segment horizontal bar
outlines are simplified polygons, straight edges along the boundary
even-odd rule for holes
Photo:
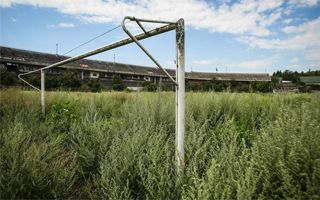
[[[144,22],[155,23],[170,24],[176,24],[176,22],[163,21],[157,20],[143,19],[132,17],[126,17],[127,19],[139,21]]]
[[[102,52],[116,48],[125,45],[132,43],[134,41],[131,37],[124,39],[102,47],[96,49],[73,57],[67,59],[50,65],[39,69],[22,74],[20,76],[25,75],[55,67],[56,67],[85,58]],[[156,28],[145,33],[140,33],[134,37],[138,40],[142,40],[159,34],[167,32],[173,30],[175,30],[176,26],[176,24],[169,24],[158,28]]]

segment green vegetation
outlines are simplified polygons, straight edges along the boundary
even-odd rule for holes
[[[0,68],[0,86],[3,85],[5,86],[14,85],[17,83],[16,73],[14,72],[8,71],[4,69]]]
[[[264,82],[254,81],[249,83],[243,82],[239,82],[234,80],[228,81],[224,81],[213,79],[212,80],[200,83],[187,83],[186,86],[186,90],[189,91],[202,91],[209,92],[207,91],[224,92],[222,91],[229,92],[259,92],[266,93],[271,92],[273,91],[272,84],[271,82]]]
[[[65,89],[70,88],[75,89],[80,87],[81,85],[81,83],[77,76],[77,72],[75,70],[71,70],[70,69],[66,70],[60,78],[59,76],[60,87],[64,88]]]
[[[310,92],[310,90],[320,90],[320,87],[316,84],[320,82],[320,70],[310,71],[312,70],[310,70],[306,72],[301,72],[286,70],[284,71],[277,71],[273,73],[272,80],[272,85],[273,89],[281,89],[284,87],[281,83],[282,80],[286,81],[290,81],[296,85],[299,91],[303,93]],[[306,84],[311,84],[309,83],[314,83],[313,86],[308,85]]]
[[[143,90],[145,91],[154,92],[158,89],[157,88],[156,84],[153,83],[149,81],[144,81],[142,87],[143,85]]]
[[[122,91],[126,89],[126,86],[123,82],[120,76],[113,76],[112,83],[112,89],[115,91]]]
[[[47,114],[45,118],[40,114],[39,94],[35,92],[8,89],[1,91],[0,114],[0,199],[29,198],[56,198],[135,199],[320,199],[320,94],[266,94],[212,93],[186,93],[186,133],[185,144],[186,156],[184,174],[177,177],[174,160],[175,125],[174,92],[152,93],[127,93],[117,92],[109,93],[47,92]]]
[[[310,70],[306,72],[301,71],[301,72],[286,70],[285,70],[282,72],[281,70],[273,73],[273,77],[275,77],[280,78],[284,80],[291,81],[294,83],[299,83],[300,79],[300,77],[317,76],[319,76],[320,74],[320,70],[310,71],[312,70]]]

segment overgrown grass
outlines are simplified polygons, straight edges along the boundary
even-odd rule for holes
[[[320,199],[320,94],[246,94],[224,93],[187,93],[186,101],[187,105],[186,110],[185,166],[183,175],[177,177],[174,160],[175,122],[174,93],[169,92],[155,93],[88,93],[48,92],[47,97],[47,114],[45,118],[40,114],[39,93],[8,89],[1,91],[0,114],[1,129],[0,136],[0,198],[78,198],[113,199],[288,199]]]

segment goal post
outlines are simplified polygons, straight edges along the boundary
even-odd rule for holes
[[[182,19],[178,20],[175,24],[176,36],[176,58],[177,62],[176,69],[176,81],[156,60],[131,33],[127,29],[125,25],[125,21],[127,20],[135,21],[142,30],[146,33],[146,31],[140,22],[163,23],[172,24],[174,23],[169,22],[150,20],[143,19],[139,19],[132,17],[125,17],[122,22],[122,28],[127,34],[137,45],[151,60],[154,64],[160,68],[175,85],[176,89],[176,122],[175,147],[176,145],[175,156],[178,173],[183,168],[184,164],[184,143],[185,121],[185,65],[184,67],[185,61],[185,41],[184,20]]]
[[[45,113],[45,71],[50,68],[57,67],[97,54],[135,42],[140,48],[156,65],[174,84],[176,89],[176,130],[176,136],[175,151],[177,170],[179,173],[184,165],[184,143],[185,121],[185,50],[185,35],[184,20],[180,19],[176,22],[169,22],[156,20],[140,19],[133,17],[125,17],[122,22],[122,27],[129,37],[87,52],[58,62],[39,69],[34,70],[26,73],[19,74],[18,77],[22,81],[36,90],[40,91],[41,97],[41,110],[44,115]],[[139,41],[147,38],[167,32],[171,31],[176,30],[176,78],[174,79],[153,57],[141,44]],[[22,78],[23,76],[37,72],[40,72],[41,82],[41,88],[39,89]],[[136,35],[132,35],[125,26],[125,20],[135,21],[143,32]],[[165,25],[148,31],[143,27],[142,23],[148,23],[167,24]]]
[[[41,109],[43,116],[45,113],[45,72],[46,71],[42,70],[40,72],[41,76],[40,74],[41,78],[41,91],[40,89],[41,95],[40,95],[41,97]]]
[[[176,78],[178,85],[176,85],[176,159],[178,171],[183,169],[184,163],[184,144],[185,122],[185,41],[184,20],[180,19],[177,23],[176,30],[176,49],[177,53],[176,54],[177,58],[176,73]]]

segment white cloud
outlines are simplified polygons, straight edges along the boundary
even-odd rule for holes
[[[290,0],[288,3],[291,5],[301,7],[307,7],[316,6],[320,1],[320,0]]]
[[[236,39],[241,42],[249,45],[254,48],[258,47],[264,49],[273,49],[296,50],[311,49],[313,48],[320,49],[320,17],[313,20],[302,24],[298,26],[287,26],[282,29],[285,33],[289,33],[294,35],[284,38],[286,39],[273,39],[259,38],[252,36],[243,36]]]
[[[276,56],[270,56],[272,57],[257,59],[247,60],[236,62],[231,62],[228,60],[224,60],[217,58],[216,58],[197,60],[192,61],[192,63],[193,69],[198,70],[207,71],[209,67],[210,69],[211,70],[224,71],[231,68],[236,72],[244,71],[259,72],[264,72],[266,68],[274,66],[278,61],[278,57]]]
[[[241,62],[237,64],[233,64],[233,66],[237,66],[242,68],[253,69],[257,69],[255,70],[262,69],[263,69],[267,67],[270,67],[276,64],[278,60],[278,58],[274,56],[273,57],[261,59],[249,60]]]
[[[297,57],[294,57],[289,61],[292,63],[297,63],[301,60]]]
[[[161,19],[171,21],[175,21],[180,18],[184,18],[187,25],[199,29],[206,29],[212,32],[216,32],[236,34],[246,34],[258,36],[265,36],[271,34],[269,27],[282,17],[283,13],[281,7],[286,0],[274,0],[270,1],[262,0],[243,0],[229,5],[224,1],[214,4],[210,4],[202,0],[134,0],[130,1],[120,0],[69,0],[67,4],[62,0],[3,0],[0,6],[5,7],[11,6],[17,4],[28,4],[33,6],[54,8],[62,13],[75,16],[86,22],[93,23],[118,23],[122,20],[124,16],[137,16],[143,18]]]
[[[53,8],[59,12],[65,14],[75,17],[86,23],[104,23],[119,24],[122,20],[124,16],[134,16],[142,18],[157,19],[169,21],[175,21],[183,17],[187,26],[197,29],[204,29],[213,32],[234,34],[238,41],[248,45],[253,48],[301,51],[301,55],[305,54],[305,58],[311,62],[319,62],[320,46],[320,17],[310,21],[302,21],[304,16],[290,16],[296,8],[317,6],[320,0],[241,0],[237,1],[225,0],[221,0],[209,3],[204,0],[94,0],[69,0],[66,4],[65,0],[0,0],[0,7],[9,7],[18,4],[24,4],[39,7]],[[215,59],[201,60],[195,60],[192,62],[193,66],[222,66],[226,65],[247,68],[251,67],[253,68],[271,66],[278,60],[273,56],[272,58],[253,60],[249,60],[238,63],[230,63]],[[61,23],[56,25],[50,25],[47,27],[56,28],[71,28],[75,26],[70,23]],[[275,27],[283,33],[284,37],[278,38],[277,32],[275,32]],[[280,26],[272,26],[281,20]],[[301,25],[291,26],[296,23]],[[137,30],[130,25],[130,28]]]
[[[305,55],[305,59],[313,63],[316,63],[317,66],[320,67],[320,50],[309,50],[311,51],[307,51]]]
[[[292,18],[288,18],[288,19],[283,20],[284,25],[285,24],[289,24],[294,21]]]
[[[212,32],[216,32],[257,36],[267,36],[273,34],[270,27],[287,14],[297,7],[317,6],[320,0],[242,0],[231,3],[231,0],[220,0],[213,3],[209,3],[203,0],[133,0],[129,1],[123,0],[69,0],[67,4],[64,0],[1,0],[0,7],[7,7],[19,4],[25,4],[40,7],[44,7],[53,8],[62,13],[74,16],[88,23],[114,23],[119,24],[124,16],[135,16],[143,18],[160,19],[171,21],[175,21],[180,18],[184,18],[187,25],[197,29],[206,29]],[[284,23],[290,23],[291,19],[287,19]]]
[[[217,58],[198,60],[194,60],[192,63],[195,69],[200,69],[204,67],[206,68],[204,71],[209,67],[213,68],[217,68],[219,72],[220,70],[224,71],[226,67],[231,67],[236,70],[234,71],[245,71],[264,72],[266,68],[272,67],[276,65],[279,60],[278,56],[270,56],[272,57],[258,59],[246,60],[238,62],[231,62],[223,60]]]
[[[219,65],[223,64],[223,61],[219,59],[215,58],[213,59],[208,59],[196,60],[192,61],[192,64],[195,66],[208,66]]]
[[[300,54],[307,63],[306,64],[320,67],[319,66],[320,62],[320,17],[315,19],[301,24],[297,26],[286,26],[281,30],[289,36],[283,39],[275,39],[259,38],[252,36],[243,36],[236,39],[241,42],[249,45],[253,48],[258,48],[276,50],[274,49],[285,51],[289,50],[290,51],[299,51]],[[302,60],[294,56],[289,62],[292,63],[297,63]]]
[[[12,0],[1,0],[0,3],[0,7],[5,7],[3,8],[7,7],[10,7],[12,2],[10,1]]]
[[[298,26],[287,26],[282,29],[283,32],[288,33],[302,33],[311,32],[315,32],[319,31],[320,27],[320,18],[317,18],[317,19],[310,21],[304,23]]]
[[[70,23],[60,23],[56,25],[49,25],[46,27],[51,28],[71,28],[75,27],[74,24]]]
[[[73,28],[74,26],[74,24],[70,23],[59,23],[57,26],[57,27],[62,28]]]

